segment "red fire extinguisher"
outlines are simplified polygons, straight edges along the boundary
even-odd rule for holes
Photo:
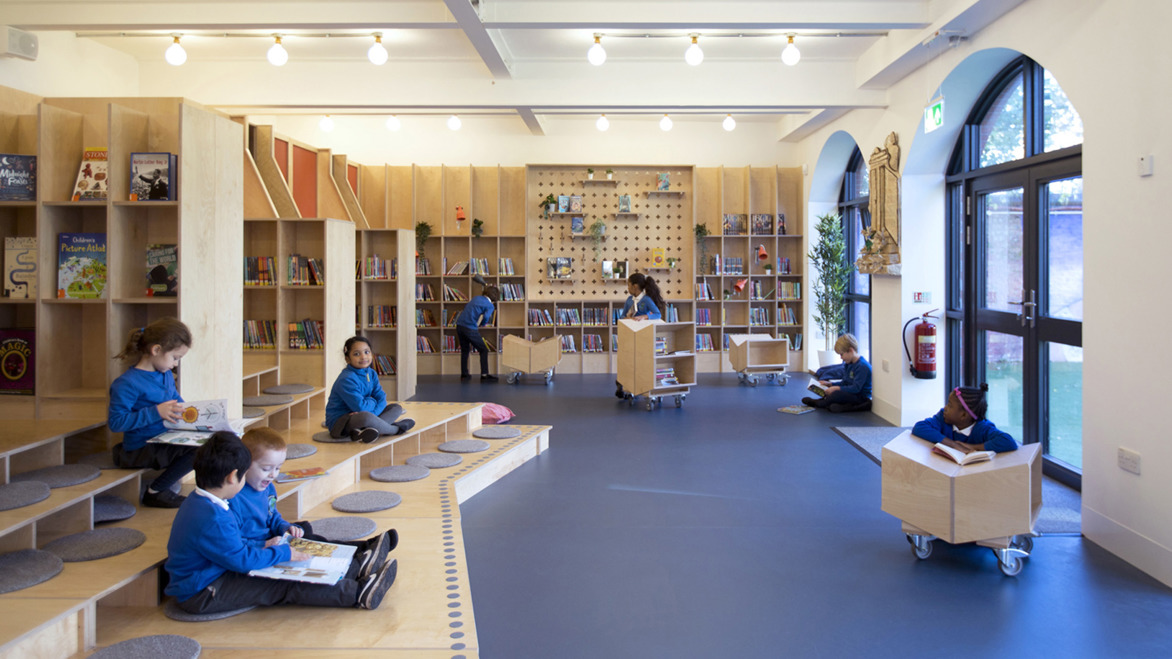
[[[918,379],[936,379],[936,361],[937,333],[935,325],[927,319],[938,317],[930,315],[938,309],[934,309],[919,316],[921,322],[914,327],[915,351],[914,359],[906,342],[907,328],[916,318],[909,320],[904,326],[903,331],[905,350],[909,361],[911,374]]]

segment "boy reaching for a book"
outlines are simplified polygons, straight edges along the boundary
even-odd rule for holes
[[[834,348],[844,363],[844,376],[837,386],[827,381],[818,381],[823,393],[821,398],[806,397],[801,400],[803,404],[811,407],[827,409],[832,413],[855,411],[863,411],[871,409],[872,381],[872,373],[870,365],[858,352],[858,342],[853,334],[847,333],[837,337]]]
[[[1018,449],[1018,443],[1007,433],[1000,430],[990,421],[986,419],[988,385],[984,382],[978,387],[956,387],[950,394],[946,406],[934,416],[916,423],[912,431],[913,435],[930,442],[942,444],[965,453],[976,451],[1008,452]]]
[[[164,565],[171,578],[164,592],[175,597],[180,608],[192,614],[216,613],[258,605],[277,605],[286,604],[377,609],[396,578],[397,564],[393,559],[376,567],[369,551],[352,561],[345,575],[333,585],[314,584],[284,579],[249,576],[248,571],[267,568],[283,562],[310,560],[311,556],[284,544],[267,547],[255,547],[244,540],[236,518],[228,503],[246,487],[246,474],[252,463],[249,451],[234,433],[223,431],[214,434],[195,454],[194,465],[197,488],[180,507],[174,519],[167,547],[168,557]]]

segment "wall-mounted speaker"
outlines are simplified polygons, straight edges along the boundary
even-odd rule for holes
[[[15,57],[33,61],[37,59],[39,48],[38,37],[32,33],[8,26],[0,26],[0,57]]]

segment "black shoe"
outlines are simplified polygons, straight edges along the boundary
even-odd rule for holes
[[[460,377],[461,380],[464,381],[470,380],[471,378],[470,374],[462,374]]]
[[[497,382],[500,379],[496,376],[491,374],[480,374],[481,381]]]
[[[374,570],[372,566],[374,562],[375,555],[373,550],[368,548],[360,552],[358,556],[359,563],[359,567],[356,578],[360,581],[370,575]]]
[[[409,419],[402,419],[391,424],[399,429],[399,432],[396,434],[402,434],[407,432],[415,426],[415,420],[407,418]]]
[[[351,440],[357,442],[369,444],[377,440],[380,435],[376,429],[371,427],[366,427],[351,432]]]
[[[379,416],[389,422],[399,418],[404,412],[403,407],[396,403],[387,407]],[[388,415],[389,412],[389,419]]]
[[[179,507],[187,497],[177,494],[168,489],[153,493],[148,490],[144,495],[142,501],[143,505],[149,507],[173,509]]]
[[[804,405],[812,407],[819,407],[818,400],[810,397],[803,397],[800,402]]]
[[[367,544],[371,545],[367,552],[364,552],[364,560],[359,569],[358,578],[360,580],[378,572],[383,566],[387,562],[388,554],[393,547],[391,538],[389,536],[390,532],[382,534]],[[397,544],[397,533],[393,541]],[[365,560],[367,554],[369,554],[369,561]]]
[[[360,582],[360,588],[357,600],[357,606],[362,609],[373,610],[378,608],[395,579],[397,572],[397,561],[392,559],[376,572]]]
[[[827,408],[828,411],[832,413],[840,413],[848,411],[848,407],[842,404],[838,403],[831,403]]]

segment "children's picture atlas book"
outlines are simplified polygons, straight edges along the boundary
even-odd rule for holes
[[[168,430],[148,440],[148,443],[164,443],[194,446],[202,445],[216,431],[230,431],[239,435],[244,431],[245,419],[229,419],[227,412],[227,399],[214,399],[210,400],[183,402],[184,408],[179,422],[164,421],[164,425]]]
[[[106,233],[59,233],[58,238],[58,298],[85,299],[104,298],[107,279]]]
[[[328,585],[334,585],[344,576],[349,568],[356,548],[351,546],[284,536],[284,542],[292,548],[310,555],[311,559],[304,561],[290,561],[279,563],[271,567],[249,571],[250,576],[287,580]]]

